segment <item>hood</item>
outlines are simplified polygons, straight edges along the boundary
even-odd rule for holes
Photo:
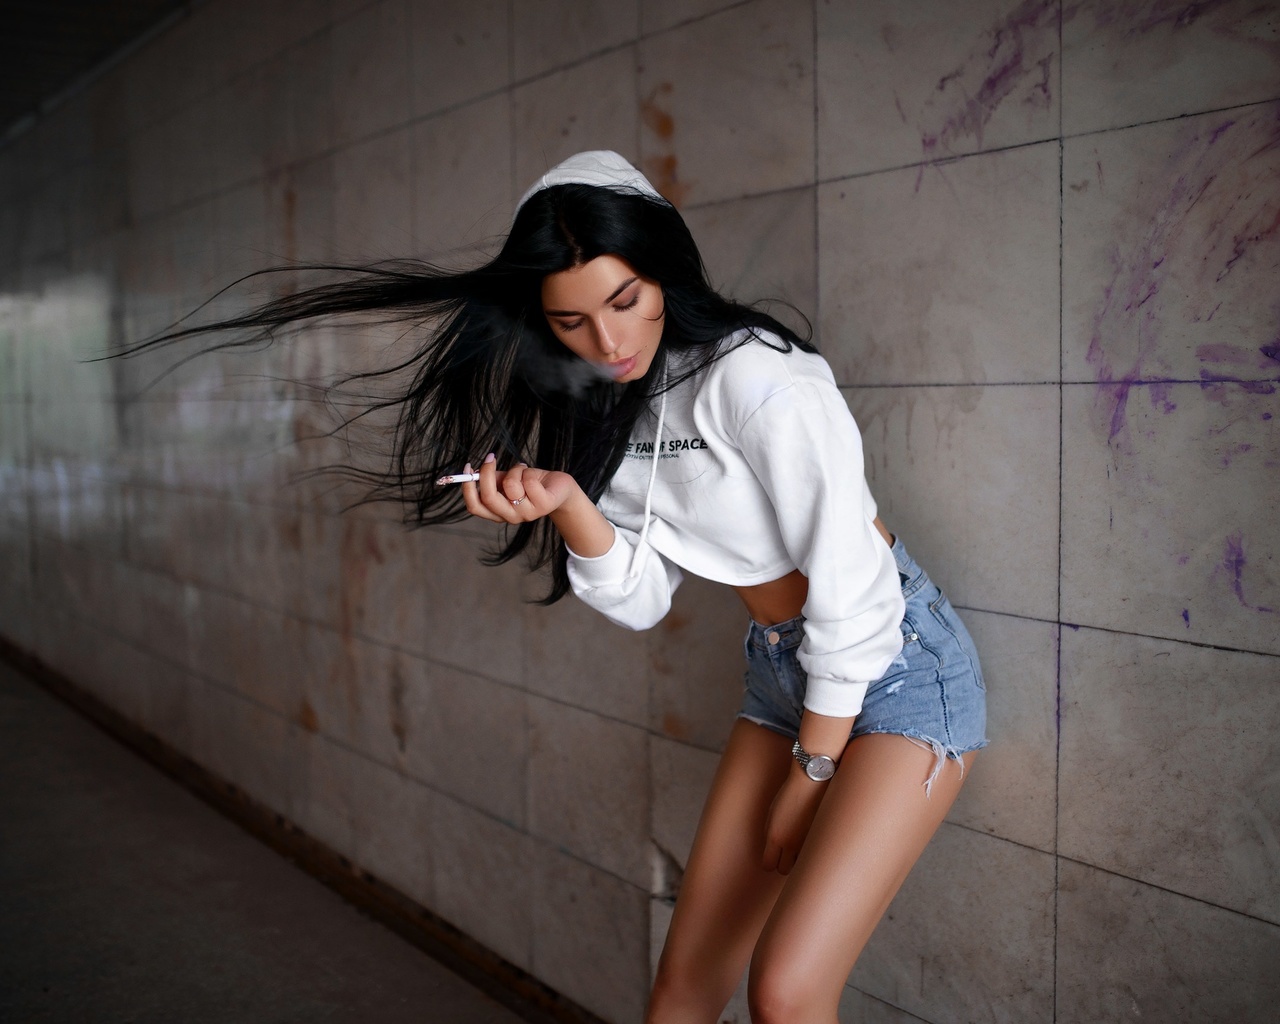
[[[568,158],[543,174],[522,196],[516,206],[517,212],[533,194],[545,188],[563,184],[584,184],[607,188],[622,192],[636,192],[667,202],[641,172],[615,151],[604,150],[580,152]]]

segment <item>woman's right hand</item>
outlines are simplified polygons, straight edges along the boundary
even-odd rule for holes
[[[466,508],[472,515],[499,523],[516,524],[533,521],[556,512],[580,489],[573,477],[564,472],[541,470],[520,463],[506,471],[497,471],[495,455],[489,454],[479,468],[480,480],[461,484]],[[473,472],[469,463],[463,472]]]
[[[480,480],[462,484],[464,500],[469,513],[493,522],[515,525],[549,517],[571,551],[580,557],[597,557],[609,551],[615,540],[615,530],[571,475],[565,472],[544,470],[519,464],[506,471],[497,471],[495,458],[491,453],[480,466]]]

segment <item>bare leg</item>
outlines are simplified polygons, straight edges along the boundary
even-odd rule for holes
[[[761,867],[766,814],[790,767],[790,739],[747,721],[738,719],[723,754],[701,818],[658,969],[647,1017],[648,1024],[713,1024],[738,985],[761,930],[786,879]]]
[[[866,735],[850,742],[795,865],[760,936],[752,961],[749,993],[754,1024],[835,1024],[840,993],[854,964],[893,897],[950,808],[961,786],[960,765],[948,760],[926,798],[923,783],[934,765],[934,753],[899,735]],[[975,755],[964,755],[967,766]]]

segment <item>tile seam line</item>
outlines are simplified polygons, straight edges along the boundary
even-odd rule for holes
[[[759,0],[737,0],[705,13],[696,15],[663,28],[641,33],[639,39],[649,39],[677,31],[691,25],[708,20],[729,11],[746,7],[759,2]],[[643,12],[641,18],[643,20]]]
[[[632,47],[638,48],[642,43],[716,17],[727,12],[760,3],[762,0],[738,0],[733,3],[707,13],[695,16],[677,24],[649,32],[637,32],[636,36],[625,41],[601,48],[520,78],[514,77],[514,63],[512,69],[513,77],[509,87],[513,90],[548,79],[566,71],[575,70],[592,61]],[[643,17],[642,11],[638,11],[638,19]],[[514,22],[510,28],[514,37]]]
[[[1062,601],[1065,501],[1064,477],[1065,471],[1065,294],[1064,265],[1065,241],[1065,142],[1062,138],[1062,59],[1057,60],[1058,79],[1058,103],[1057,108],[1059,136],[1057,147],[1058,179],[1058,273],[1057,277],[1058,363],[1058,380],[1057,395],[1059,407],[1058,430],[1059,465],[1058,470],[1057,562],[1055,604],[1055,615],[1060,624],[1062,616]],[[1062,659],[1061,624],[1054,629],[1055,748],[1054,783],[1053,869],[1054,875],[1052,937],[1052,983],[1051,1017],[1055,1022],[1058,1017],[1058,1004],[1061,873],[1060,853],[1062,752]],[[1058,53],[1062,54],[1062,9],[1059,3],[1057,13]]]
[[[918,1024],[932,1024],[927,1018],[921,1017],[888,1000],[852,983],[847,983],[843,988],[851,990],[884,1006],[888,1006],[898,1014],[902,1015],[911,1022],[918,1022]]]
[[[1105,867],[1077,857],[1059,854],[1058,859],[1064,862],[1115,877],[1205,906],[1241,917],[1267,926],[1280,932],[1280,920],[1270,920],[1248,911],[1244,911],[1163,885]]]
[[[815,184],[822,186],[884,174],[946,166],[972,158],[1011,152],[1056,142],[1062,144],[1088,138],[1145,127],[1171,123],[1182,120],[1269,106],[1280,101],[1280,95],[1263,99],[1134,122],[1114,127],[1044,136],[1021,142],[953,154],[936,159],[915,161],[818,178]]]
[[[1061,137],[1064,141],[1070,141],[1148,126],[1171,123],[1176,121],[1244,110],[1256,107],[1260,108],[1280,102],[1280,94],[1264,98],[1161,117],[1137,121],[1114,127],[1087,130],[1071,133],[1063,133]]]
[[[1016,839],[959,821],[952,820],[948,817],[943,819],[943,824],[984,838],[998,841],[1041,856],[1056,859],[1057,855],[1051,850],[1047,850],[1031,843]]]
[[[1234,653],[1273,658],[1280,658],[1280,653],[1241,647],[1234,647],[1213,643],[1117,629],[1100,626],[1062,621],[1058,625],[1074,632],[1085,630],[1113,635],[1153,640],[1226,653]]]

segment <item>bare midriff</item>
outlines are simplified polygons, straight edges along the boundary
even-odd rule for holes
[[[808,578],[797,568],[781,578],[759,584],[734,588],[743,602],[750,616],[755,622],[765,625],[781,623],[800,615],[808,593]],[[879,518],[873,522],[888,546],[892,547],[894,539]]]

